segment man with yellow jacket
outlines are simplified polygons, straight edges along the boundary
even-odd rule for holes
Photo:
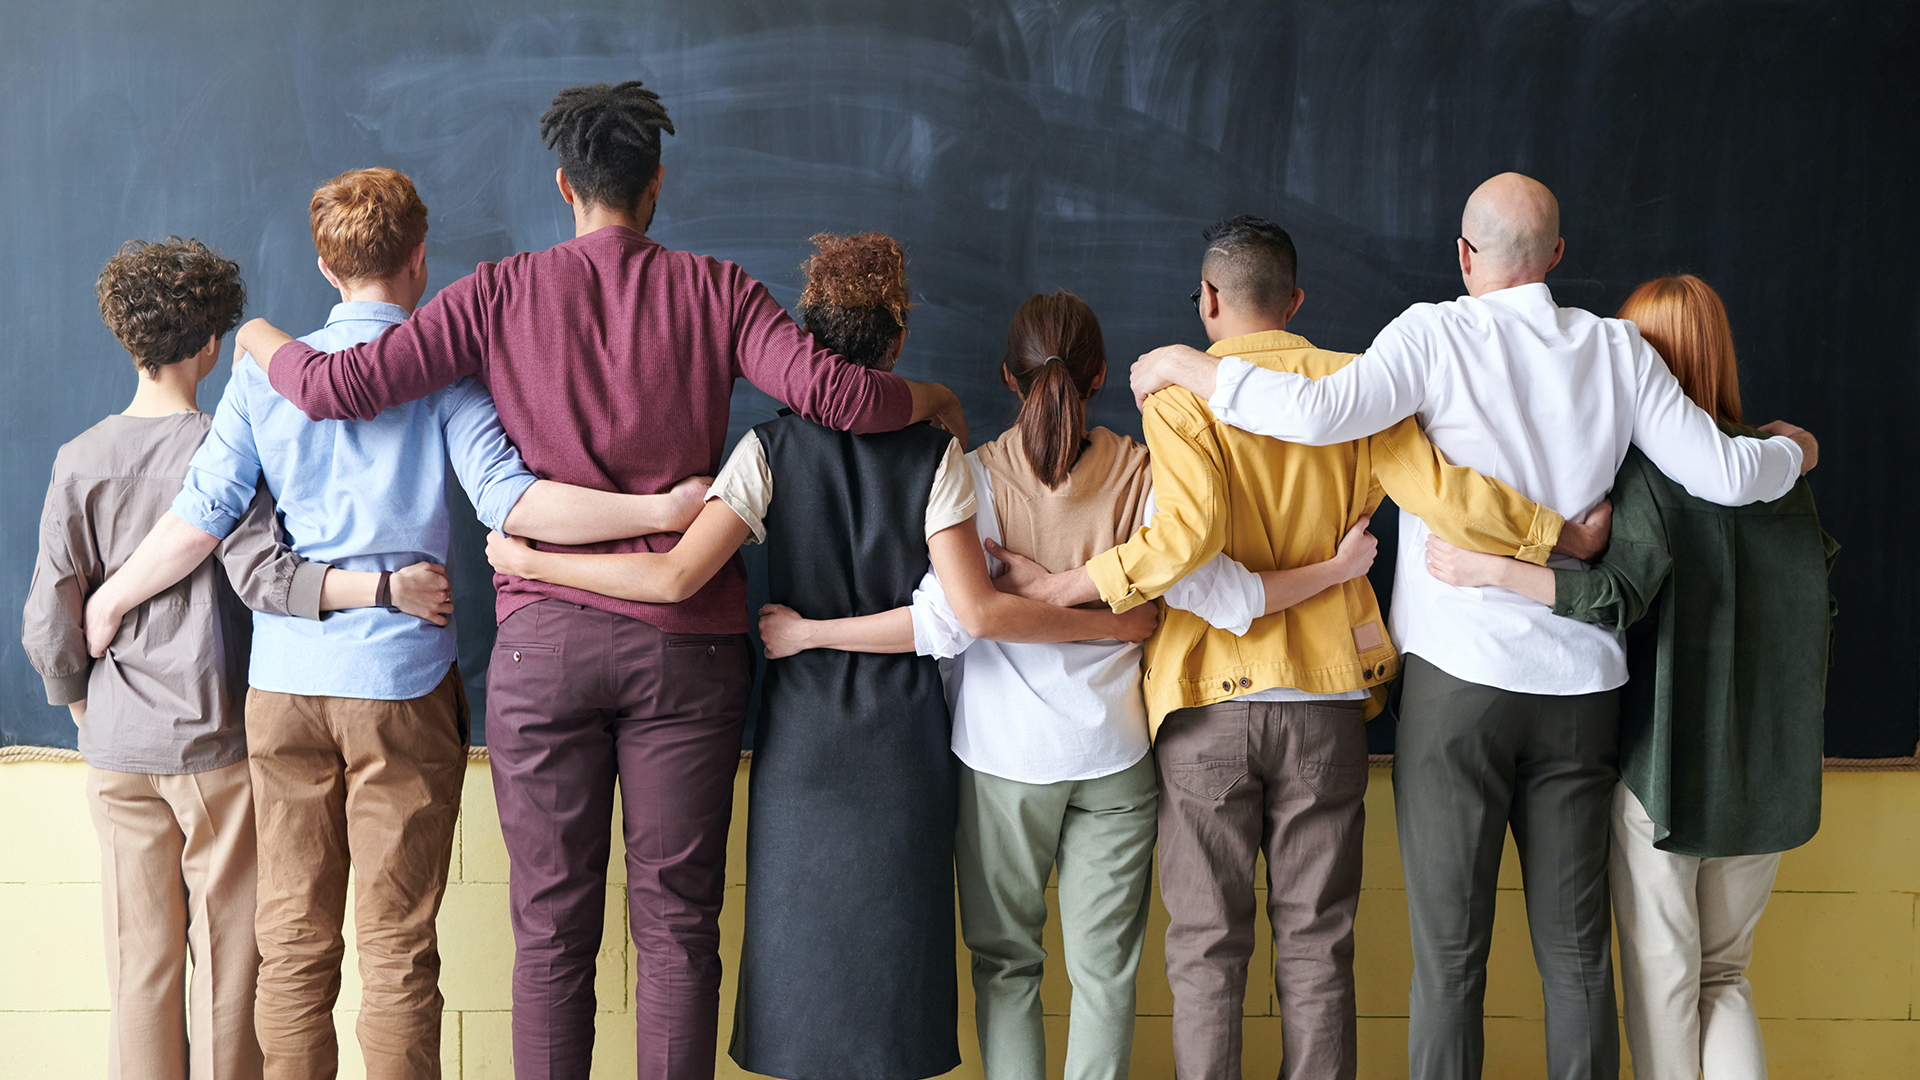
[[[1360,887],[1367,761],[1364,719],[1375,714],[1400,664],[1366,575],[1375,545],[1365,526],[1384,494],[1459,546],[1543,564],[1556,545],[1590,557],[1604,541],[1604,529],[1574,526],[1500,482],[1446,462],[1411,417],[1367,439],[1321,447],[1285,443],[1220,424],[1200,398],[1176,386],[1147,399],[1142,422],[1153,462],[1157,514],[1128,542],[1091,559],[1084,568],[1051,575],[1013,554],[1005,587],[1058,604],[1106,601],[1117,613],[1156,599],[1222,551],[1259,575],[1241,602],[1245,623],[1223,629],[1163,603],[1161,628],[1147,644],[1145,689],[1161,787],[1159,875],[1171,921],[1166,942],[1176,1072],[1185,1080],[1239,1080],[1242,1000],[1255,937],[1255,855],[1266,851],[1283,1047],[1280,1077],[1352,1078],[1357,1070],[1352,927]],[[1215,353],[1318,379],[1341,369],[1355,356],[1321,350],[1284,329],[1305,298],[1295,285],[1296,255],[1290,236],[1271,221],[1243,216],[1211,226],[1195,303]]]

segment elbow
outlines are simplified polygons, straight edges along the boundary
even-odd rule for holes
[[[964,599],[953,597],[954,613],[968,635],[976,639],[992,639],[1000,629],[1000,621],[996,616],[995,605],[989,599],[970,598]]]
[[[643,603],[649,601],[668,604],[678,604],[686,601],[698,593],[704,582],[694,580],[694,575],[687,570],[677,567],[661,581],[659,593],[656,597],[633,597]]]

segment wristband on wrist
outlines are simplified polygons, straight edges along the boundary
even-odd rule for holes
[[[391,571],[384,570],[380,572],[374,600],[374,606],[392,610],[393,606],[391,602]]]

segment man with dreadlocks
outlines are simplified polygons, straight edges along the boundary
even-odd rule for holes
[[[604,490],[653,494],[719,467],[733,382],[743,376],[808,419],[841,431],[884,433],[933,417],[965,439],[957,398],[948,390],[854,364],[816,346],[757,282],[732,263],[667,249],[646,236],[661,191],[660,134],[675,130],[656,94],[634,81],[564,89],[541,120],[543,138],[559,154],[558,192],[573,208],[575,239],[480,266],[375,341],[325,355],[254,319],[240,335],[277,390],[315,419],[363,419],[472,375],[493,392],[504,428],[537,476]],[[732,794],[750,679],[744,566],[735,554],[704,587],[677,603],[645,603],[508,575],[496,578],[500,627],[489,670],[487,731],[497,803],[511,866],[509,895],[516,950],[513,995],[514,1065],[519,1076],[586,1077],[594,1040],[595,962],[602,936],[611,810],[616,777],[623,797],[630,922],[638,956],[636,998],[639,1076],[659,1080],[713,1076],[720,972],[718,925]],[[580,548],[584,551],[662,551],[675,546],[675,533]]]

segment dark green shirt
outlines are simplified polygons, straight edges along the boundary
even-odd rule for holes
[[[1587,571],[1556,571],[1556,614],[1627,631],[1629,679],[1621,698],[1619,770],[1655,824],[1655,847],[1678,854],[1713,857],[1779,852],[1804,844],[1819,828],[1824,698],[1833,605],[1826,580],[1837,545],[1819,526],[1810,485],[1803,479],[1776,501],[1729,508],[1694,498],[1631,448],[1615,481],[1612,540],[1604,558]],[[1752,430],[1721,424],[1730,434],[1753,435]]]

